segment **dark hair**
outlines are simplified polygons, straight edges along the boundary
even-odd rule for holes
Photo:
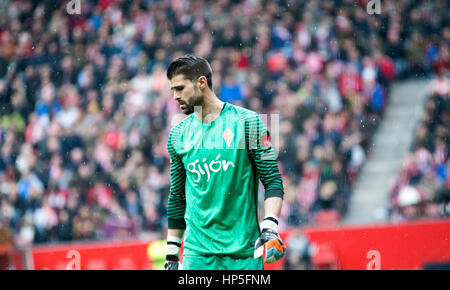
[[[169,66],[167,70],[167,77],[170,81],[175,75],[182,74],[187,79],[194,81],[201,76],[205,76],[207,80],[208,87],[212,90],[212,70],[207,60],[201,57],[193,55],[187,54],[172,61]]]

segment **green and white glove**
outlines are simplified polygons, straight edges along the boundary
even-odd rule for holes
[[[286,251],[286,245],[281,239],[278,234],[278,219],[274,216],[267,216],[261,223],[262,231],[260,237],[256,241],[255,245],[254,258],[259,258],[263,255],[264,263],[273,263],[281,259],[285,255]]]

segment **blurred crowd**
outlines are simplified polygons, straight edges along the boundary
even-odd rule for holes
[[[389,99],[389,85],[394,79],[435,75],[439,71],[448,71],[450,31],[447,1],[382,0],[380,14],[368,15],[366,8],[367,1],[291,0],[191,0],[80,0],[80,14],[68,13],[66,0],[3,0],[0,9],[0,219],[10,226],[19,245],[60,241],[87,240],[133,237],[143,232],[161,232],[166,224],[166,207],[170,181],[168,153],[166,147],[168,132],[174,124],[174,116],[181,113],[168,87],[165,70],[172,59],[190,52],[206,58],[212,65],[214,90],[222,100],[246,107],[262,114],[280,114],[279,163],[285,186],[285,199],[280,226],[294,226],[337,220],[345,214],[351,195],[351,188],[360,168],[371,151],[371,140]],[[439,155],[439,165],[448,164],[448,127],[445,135],[435,121],[448,122],[448,112],[432,98],[429,111],[421,127],[430,135],[431,148],[425,147],[429,154]],[[447,152],[440,157],[443,141]]]
[[[393,222],[400,222],[432,217],[450,216],[450,162],[449,158],[450,140],[450,79],[440,70],[431,82],[430,93],[424,104],[424,113],[414,132],[414,140],[409,153],[404,162],[401,170],[391,185],[391,200],[390,217]]]

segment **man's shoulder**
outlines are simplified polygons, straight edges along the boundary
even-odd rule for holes
[[[258,113],[250,109],[239,106],[238,105],[230,104],[232,112],[238,115],[239,117],[240,118],[244,120],[253,120],[258,117]]]
[[[169,141],[172,139],[180,138],[187,127],[188,129],[192,121],[193,114],[190,114],[183,119],[177,123],[170,129],[169,136]]]
[[[170,130],[170,134],[177,132],[184,129],[186,126],[190,124],[192,120],[193,114],[190,114],[180,121],[177,122]]]

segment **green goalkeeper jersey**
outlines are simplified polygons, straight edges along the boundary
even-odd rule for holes
[[[270,142],[269,131],[256,112],[232,104],[226,103],[217,120],[207,123],[201,122],[194,112],[171,129],[168,140],[168,150],[171,161],[171,184],[168,202],[168,229],[185,229],[184,250],[192,253],[201,254],[222,254],[240,256],[252,256],[254,244],[260,233],[257,212],[259,179],[265,188],[265,198],[276,196],[283,198],[283,186],[274,151]]]

